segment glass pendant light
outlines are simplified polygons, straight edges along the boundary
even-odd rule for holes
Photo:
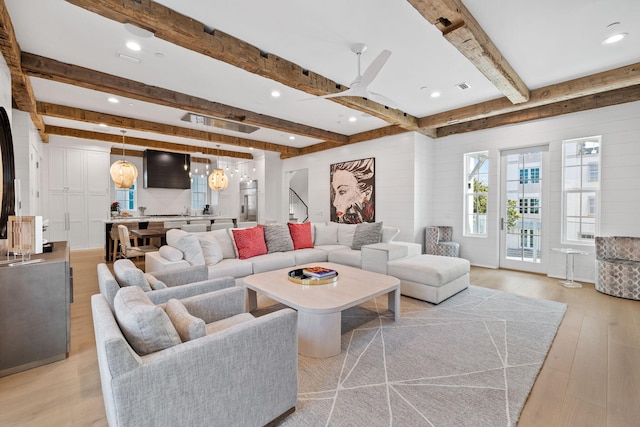
[[[219,159],[215,159],[217,160],[216,168],[213,171],[208,178],[208,184],[210,188],[214,191],[220,191],[226,189],[228,186],[228,179],[223,169],[219,168]],[[219,143],[218,146],[218,155],[219,153]]]
[[[121,130],[122,136],[122,140],[123,158],[113,163],[110,169],[110,175],[117,188],[130,188],[136,180],[138,175],[138,169],[130,162],[126,161],[125,146],[124,148],[126,130]]]

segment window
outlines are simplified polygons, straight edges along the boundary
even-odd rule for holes
[[[562,147],[563,187],[563,237],[565,242],[594,244],[594,237],[597,233],[598,219],[598,203],[600,184],[600,152],[601,136],[596,136],[563,141]]]
[[[539,214],[540,199],[536,198],[525,198],[523,199],[519,199],[519,214]]]
[[[115,187],[115,198],[119,205],[121,211],[132,211],[136,209],[136,185],[135,183],[129,188],[121,188]]]
[[[537,168],[528,168],[520,169],[519,173],[520,177],[520,184],[538,184],[540,181],[540,168],[536,167]]]
[[[208,176],[208,169],[206,169],[204,165],[193,163],[194,172],[191,178],[191,210],[197,210],[203,209],[207,202]]]
[[[488,193],[489,189],[488,182],[488,175],[489,167],[488,152],[469,153],[464,155],[465,171],[465,189],[464,187],[465,201],[464,205],[465,213],[465,218],[464,231],[465,235],[483,236],[487,236],[487,226],[486,228]]]

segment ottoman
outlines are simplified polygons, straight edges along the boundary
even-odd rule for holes
[[[407,296],[423,300],[432,303],[437,304],[468,287],[469,283],[470,262],[466,259],[424,254],[416,256],[389,261],[387,265],[387,274],[396,277],[401,280],[401,294]]]

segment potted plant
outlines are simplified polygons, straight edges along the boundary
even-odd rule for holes
[[[119,203],[120,202],[116,201],[112,203],[110,207],[111,212],[111,216],[117,216],[120,212],[120,208]]]

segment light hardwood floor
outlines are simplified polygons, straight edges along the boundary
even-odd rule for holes
[[[535,426],[602,426],[619,427],[640,425],[640,302],[611,297],[598,293],[590,283],[579,289],[569,289],[559,286],[556,280],[544,276],[513,271],[472,268],[471,284],[530,297],[559,301],[569,305],[566,314],[540,374],[526,403],[518,425],[522,427]],[[102,260],[102,251],[72,251],[71,261],[74,272],[74,302],[71,308],[71,351],[68,359],[0,379],[0,426],[106,426],[95,348],[89,296],[98,292],[96,264]]]

